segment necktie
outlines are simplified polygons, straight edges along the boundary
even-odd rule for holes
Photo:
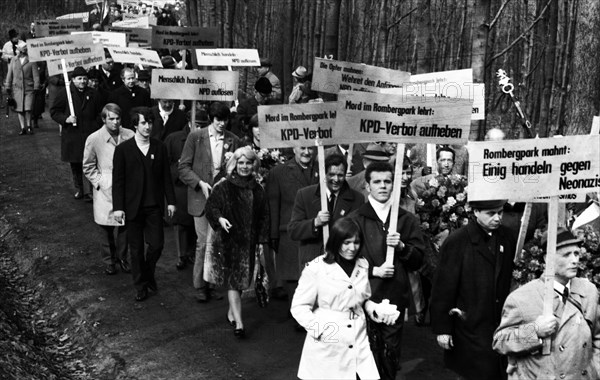
[[[566,303],[569,295],[569,290],[566,286],[562,294],[562,299],[563,303]]]
[[[336,195],[332,193],[329,199],[328,206],[328,211],[330,214],[330,218],[332,215],[334,210]]]

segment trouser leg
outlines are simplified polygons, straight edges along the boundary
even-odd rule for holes
[[[148,283],[155,284],[155,273],[156,265],[162,253],[164,245],[164,239],[163,220],[161,211],[159,207],[145,208],[146,215],[144,229],[144,236],[147,246],[145,265],[143,269],[143,277]]]
[[[196,247],[194,268],[193,269],[193,284],[196,289],[204,288],[206,284],[203,278],[205,253],[207,241],[207,235],[209,226],[208,221],[204,215],[199,217],[194,217],[194,221],[197,238]]]
[[[145,216],[140,209],[135,219],[127,219],[126,223],[128,224],[127,231],[127,237],[131,259],[131,272],[134,286],[138,292],[144,289],[147,285],[142,273],[143,269],[145,266],[145,255],[144,230]]]
[[[74,187],[80,192],[83,194],[83,180],[82,163],[80,162],[71,162],[70,164],[72,175]]]
[[[126,225],[122,226],[118,226],[117,229],[116,245],[117,253],[117,258],[126,262],[130,262],[128,255],[127,227]]]
[[[408,272],[408,277],[411,289],[413,299],[415,306],[415,311],[418,313],[425,311],[425,303],[423,295],[423,290],[420,276],[419,272],[415,271]]]
[[[370,320],[367,321],[369,338],[371,348],[381,379],[382,380],[395,380],[397,371],[400,369],[401,343],[404,319],[404,312],[401,312],[395,324],[389,326],[382,323],[377,323]]]
[[[104,265],[115,265],[116,252],[117,248],[115,243],[114,230],[115,226],[108,226],[100,225],[104,232],[105,238],[102,243],[102,261]]]

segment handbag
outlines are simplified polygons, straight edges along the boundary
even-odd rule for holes
[[[263,264],[261,258],[264,258],[263,251],[264,249],[262,244],[257,244],[257,258],[256,263],[257,267],[255,281],[255,291],[256,299],[258,304],[261,308],[265,308],[268,304],[270,299],[269,296],[269,279]]]

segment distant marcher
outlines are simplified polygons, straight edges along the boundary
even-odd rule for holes
[[[252,116],[258,113],[258,106],[263,105],[271,105],[277,103],[271,99],[273,87],[267,78],[262,77],[257,80],[254,86],[255,92],[253,97],[244,100],[237,106],[236,117],[230,131],[241,138],[248,133],[249,123]]]
[[[108,102],[117,104],[122,110],[122,125],[126,128],[133,128],[130,122],[130,118],[129,114],[132,109],[136,107],[151,107],[152,103],[149,92],[136,85],[136,78],[134,68],[124,68],[121,72],[121,78],[123,82],[123,85],[110,93],[107,99]]]
[[[454,173],[455,153],[454,149],[447,146],[441,146],[436,152],[437,174],[428,174],[417,178],[411,182],[410,189],[415,199],[419,198],[426,189],[426,183],[427,183],[438,175],[447,176]]]
[[[246,146],[237,149],[227,163],[226,170],[226,180],[216,184],[206,203],[206,216],[215,233],[215,251],[220,252],[223,258],[224,284],[228,291],[229,309],[227,315],[228,321],[234,328],[234,336],[239,337],[245,336],[245,330],[242,315],[241,295],[243,290],[247,289],[253,281],[256,251],[257,244],[267,245],[269,241],[269,221],[268,202],[263,189],[256,179],[256,174],[261,163],[253,149]]]
[[[164,244],[163,213],[166,197],[168,217],[172,217],[176,209],[176,201],[171,176],[166,148],[162,142],[150,137],[152,128],[152,113],[148,107],[136,107],[131,112],[131,121],[136,131],[134,137],[116,147],[113,162],[113,195],[114,215],[116,222],[127,224],[127,236],[131,259],[131,271],[136,292],[135,300],[139,302],[144,301],[148,295],[148,290],[156,292],[158,288],[155,276],[156,265],[161,255]]]
[[[272,65],[271,61],[267,58],[263,58],[259,60],[261,66],[256,69],[259,77],[264,77],[268,79],[271,84],[272,88],[273,96],[272,94],[273,100],[279,104],[282,102],[282,90],[280,81],[276,75],[271,71]]]
[[[9,40],[3,45],[2,52],[2,59],[7,65],[11,60],[18,55],[18,46],[20,42],[24,42],[19,37],[18,33],[15,29],[11,29],[8,33]]]
[[[137,82],[138,86],[146,90],[150,93],[151,73],[147,70],[139,70],[137,78]]]
[[[174,107],[175,102],[170,99],[160,99],[157,105],[152,107],[152,112],[155,120],[152,132],[152,137],[156,138],[162,141],[164,141],[166,137],[172,133],[182,130],[187,124],[187,119],[184,112]]]
[[[120,225],[115,219],[113,213],[112,191],[113,181],[113,157],[116,146],[133,137],[135,133],[125,128],[121,128],[120,109],[117,105],[109,103],[101,110],[101,117],[104,123],[103,127],[89,136],[86,141],[83,160],[83,171],[86,177],[92,183],[94,200],[93,204],[94,220],[104,230],[106,237],[102,245],[102,256],[105,274],[112,275],[116,273],[115,265],[118,263],[124,273],[130,273],[130,265],[127,256],[127,244],[126,225]]]
[[[311,96],[310,89],[309,74],[307,69],[302,66],[298,66],[292,74],[293,80],[293,88],[291,94],[289,95],[288,104],[307,103]],[[308,87],[304,84],[309,83]]]
[[[11,60],[8,69],[6,80],[4,85],[8,94],[15,100],[16,104],[15,110],[17,113],[21,130],[19,135],[33,134],[31,115],[35,94],[41,87],[38,68],[36,62],[29,62],[27,51],[27,44],[21,40],[17,47],[17,56]]]
[[[99,87],[100,91],[106,100],[112,92],[121,87],[123,83],[121,76],[122,65],[114,62],[114,61],[107,49],[105,49],[105,63],[100,66],[99,73],[100,74]],[[128,126],[123,125],[123,126],[128,128]]]

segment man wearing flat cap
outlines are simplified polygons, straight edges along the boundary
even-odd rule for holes
[[[271,70],[272,65],[271,61],[267,58],[263,58],[260,60],[261,66],[257,68],[257,72],[259,76],[268,79],[272,86],[272,90],[273,94],[272,95],[273,99],[278,102],[282,102],[282,92],[280,80],[278,78]]]
[[[600,379],[600,314],[598,302],[598,290],[588,279],[576,277],[579,263],[581,241],[566,229],[560,229],[557,233],[553,302],[553,315],[543,316],[544,291],[545,287],[543,278],[531,281],[516,290],[509,295],[504,305],[501,322],[494,335],[493,347],[498,353],[509,356],[507,372],[510,379]],[[542,355],[543,339],[549,339],[551,343],[550,355]]]
[[[433,284],[431,303],[431,316],[432,330],[437,336],[438,343],[444,350],[444,360],[446,367],[456,372],[463,379],[483,379],[492,380],[505,378],[505,365],[501,356],[492,349],[493,334],[500,322],[502,306],[510,291],[516,240],[502,224],[504,200],[469,201],[469,206],[473,209],[474,217],[468,224],[451,233],[441,246],[438,271]]]

